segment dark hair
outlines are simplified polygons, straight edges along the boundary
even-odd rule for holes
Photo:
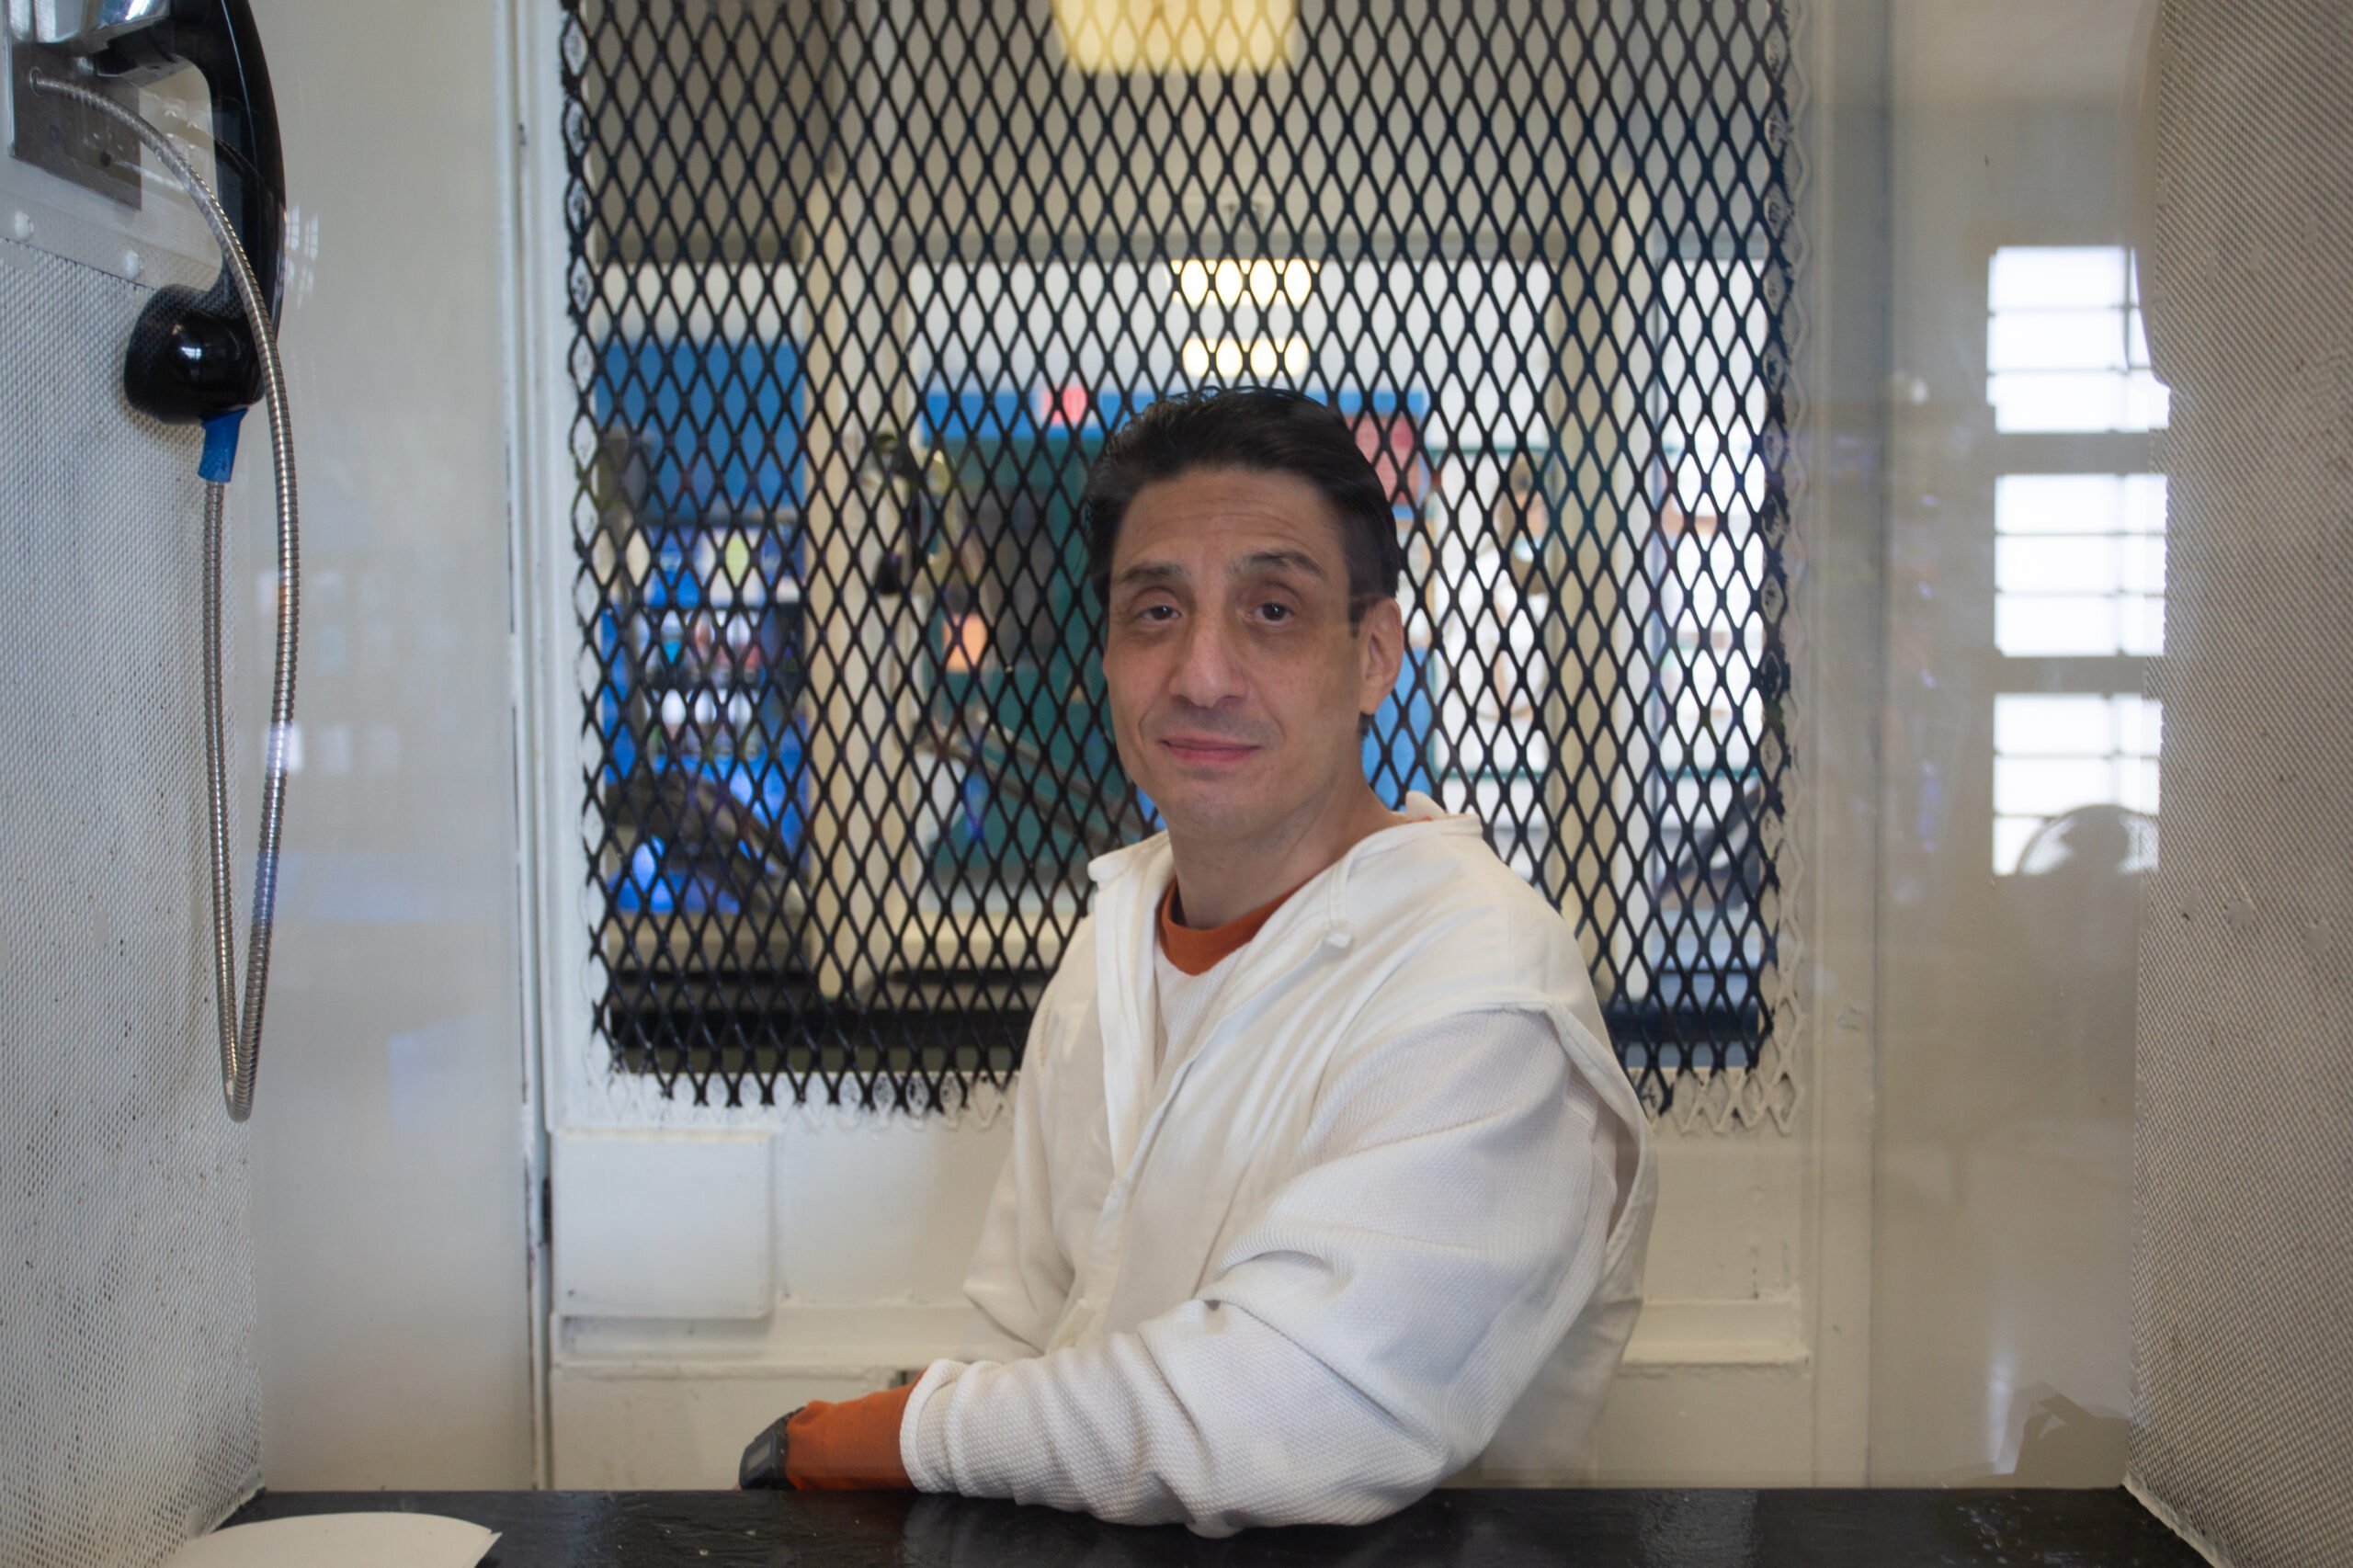
[[[1312,484],[1329,505],[1340,529],[1347,574],[1352,624],[1372,598],[1396,597],[1404,562],[1391,498],[1343,415],[1302,393],[1274,387],[1210,388],[1154,401],[1110,437],[1090,474],[1081,506],[1087,532],[1089,579],[1098,605],[1108,608],[1113,551],[1130,505],[1144,486],[1199,471],[1241,470],[1293,475]]]

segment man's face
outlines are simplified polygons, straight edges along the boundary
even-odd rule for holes
[[[1292,474],[1210,469],[1146,485],[1131,502],[1113,551],[1104,665],[1119,754],[1128,772],[1181,837],[1243,843],[1285,835],[1363,788],[1358,715],[1375,710],[1395,682],[1402,649],[1401,616],[1394,599],[1373,599],[1355,627],[1339,523],[1316,488]]]

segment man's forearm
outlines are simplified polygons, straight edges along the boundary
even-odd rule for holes
[[[917,1487],[1084,1510],[1120,1523],[1185,1521],[1212,1535],[1260,1523],[1360,1522],[1382,1517],[1419,1496],[1459,1462],[1434,1425],[1377,1405],[1329,1368],[1249,1313],[1197,1301],[1141,1328],[1010,1364],[937,1363],[917,1384],[901,1431],[902,1458]]]

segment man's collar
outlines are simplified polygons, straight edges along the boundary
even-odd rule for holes
[[[1346,867],[1364,857],[1379,854],[1404,841],[1429,833],[1468,832],[1480,834],[1478,820],[1465,813],[1447,813],[1435,801],[1419,791],[1409,791],[1400,810],[1406,815],[1418,820],[1374,832],[1350,847],[1335,864]],[[1165,831],[1135,844],[1096,858],[1088,865],[1089,877],[1097,887],[1108,885],[1165,857],[1174,859]]]

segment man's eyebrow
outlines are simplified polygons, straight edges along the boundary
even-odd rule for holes
[[[1182,566],[1171,562],[1145,562],[1131,565],[1119,573],[1112,582],[1115,587],[1142,585],[1154,585],[1183,581],[1188,574]]]
[[[1279,549],[1255,552],[1237,560],[1232,570],[1233,575],[1245,575],[1256,572],[1277,571],[1294,571],[1321,580],[1329,576],[1322,564],[1311,555],[1302,551]]]
[[[1294,572],[1321,580],[1330,576],[1321,562],[1304,551],[1279,548],[1252,552],[1234,561],[1228,574],[1237,577],[1269,572]],[[1112,580],[1114,588],[1184,582],[1190,577],[1187,568],[1174,562],[1147,561],[1133,564],[1119,572]]]

